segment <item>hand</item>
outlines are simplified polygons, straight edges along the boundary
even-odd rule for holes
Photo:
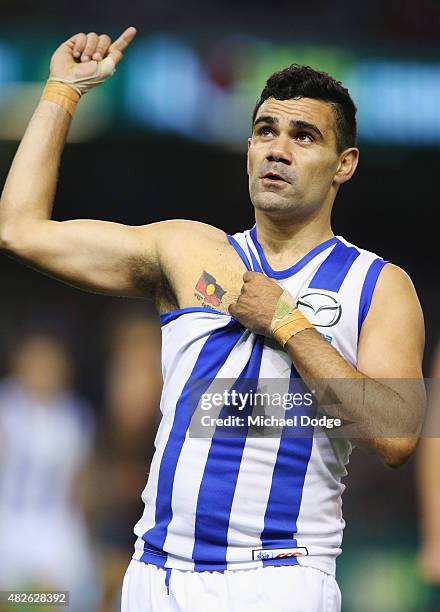
[[[129,26],[113,44],[107,33],[99,36],[95,33],[86,34],[82,33],[76,34],[59,46],[51,58],[50,69],[50,78],[72,83],[76,81],[94,76],[98,67],[98,62],[108,57],[113,61],[113,69],[123,58],[123,52],[133,40],[136,34],[136,29]]]
[[[262,274],[248,271],[244,274],[243,279],[244,283],[241,290],[241,294],[236,303],[231,304],[228,310],[231,315],[246,327],[256,333],[272,337],[271,324],[275,311],[278,300],[283,292],[283,288],[274,281]]]

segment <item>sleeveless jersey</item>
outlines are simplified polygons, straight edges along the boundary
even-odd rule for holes
[[[341,510],[341,495],[345,487],[342,482],[351,449],[349,441],[341,439],[330,440],[325,434],[317,435],[318,426],[306,428],[305,435],[291,436],[286,426],[277,437],[253,436],[248,428],[243,435],[225,436],[221,427],[215,427],[209,437],[191,436],[190,431],[204,394],[217,379],[228,379],[237,390],[258,385],[258,380],[277,379],[278,386],[287,392],[297,389],[301,381],[287,352],[273,340],[251,332],[230,316],[210,308],[195,307],[182,309],[161,315],[163,342],[162,346],[163,392],[161,402],[162,419],[158,430],[148,482],[142,496],[145,506],[144,514],[135,527],[136,541],[134,559],[164,567],[196,571],[256,568],[266,565],[308,565],[331,574],[335,574],[335,559],[340,554],[344,522]],[[283,271],[274,271],[270,266],[258,241],[255,228],[227,237],[248,269],[262,273],[275,280],[296,298],[298,306],[316,328],[352,366],[356,367],[358,339],[362,323],[368,312],[376,281],[385,263],[383,259],[336,236],[317,246],[293,266]],[[232,413],[229,405],[216,410],[223,417]]]

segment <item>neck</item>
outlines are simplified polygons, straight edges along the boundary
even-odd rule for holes
[[[334,236],[330,223],[330,217],[320,218],[319,216],[312,219],[290,219],[285,217],[279,218],[274,216],[270,216],[259,210],[255,210],[255,215],[258,240],[268,253],[282,258],[283,254],[289,257],[296,255],[301,256],[326,240]]]

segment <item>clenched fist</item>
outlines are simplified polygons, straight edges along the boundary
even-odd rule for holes
[[[117,64],[122,60],[124,51],[135,37],[137,30],[133,27],[128,27],[114,43],[107,34],[98,35],[92,32],[88,34],[78,33],[65,42],[56,50],[51,59],[49,79],[69,84],[81,94],[102,82],[113,73]]]
[[[244,282],[241,293],[236,303],[230,305],[228,310],[230,314],[244,326],[258,334],[261,334],[269,337],[272,336],[271,325],[279,298],[283,293],[283,288],[276,282],[261,273],[247,271],[242,278]]]

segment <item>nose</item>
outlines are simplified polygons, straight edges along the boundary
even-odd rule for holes
[[[268,151],[266,157],[268,162],[278,162],[283,163],[287,165],[291,165],[292,161],[292,155],[288,147],[286,142],[282,139],[278,138],[277,140],[272,142],[272,145]]]

